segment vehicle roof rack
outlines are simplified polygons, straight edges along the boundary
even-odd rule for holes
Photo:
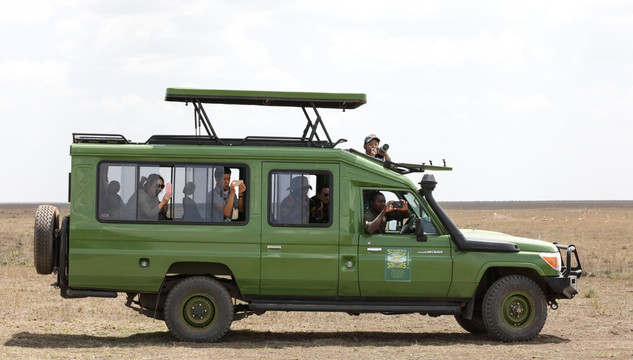
[[[302,136],[298,138],[279,137],[263,138],[271,145],[304,146],[327,147],[333,147],[348,140],[343,139],[333,142],[327,130],[317,109],[321,108],[340,109],[344,111],[348,109],[354,109],[366,103],[366,94],[338,93],[294,92],[261,91],[201,89],[167,88],[165,97],[165,101],[174,101],[194,104],[194,125],[196,134],[201,140],[206,137],[205,145],[240,145],[257,144],[256,137],[249,136],[241,142],[231,143],[218,137],[202,104],[204,103],[221,104],[293,107],[301,107],[307,120]],[[306,108],[312,108],[316,117],[313,121]],[[319,127],[326,137],[322,140],[318,133]],[[201,135],[202,127],[206,131],[206,135]],[[160,137],[164,141],[168,139]]]
[[[326,141],[313,141],[306,139],[295,137],[284,137],[248,136],[242,139],[236,138],[224,138],[220,139],[210,138],[206,136],[170,135],[153,135],[147,140],[146,144],[168,144],[191,145],[216,145],[239,146],[271,146],[294,147],[313,147],[330,148],[339,144],[337,143],[331,144]]]
[[[431,160],[428,165],[425,163],[418,164],[404,163],[398,163],[388,160],[383,161],[379,159],[368,156],[364,153],[353,149],[347,149],[351,152],[365,157],[370,160],[374,161],[381,164],[386,168],[401,174],[405,174],[423,172],[427,170],[438,171],[452,171],[452,167],[447,167],[444,159],[442,160],[443,164],[442,166],[433,165]]]
[[[301,92],[260,91],[238,90],[191,89],[181,88],[167,88],[165,98],[166,101],[188,102],[198,101],[202,103],[208,103],[242,105],[280,106],[299,107],[309,107],[343,109],[354,109],[366,103],[366,95],[357,93],[335,93]]]
[[[73,133],[73,143],[96,143],[119,144],[126,144],[130,143],[123,135],[117,134],[105,134],[83,133]]]

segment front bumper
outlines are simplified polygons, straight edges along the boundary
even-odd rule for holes
[[[571,299],[578,293],[577,288],[577,276],[569,276],[565,277],[561,276],[560,277],[550,278],[546,278],[547,283],[550,290],[552,293],[554,299],[564,298]]]
[[[554,298],[566,298],[571,299],[578,293],[577,288],[577,280],[582,276],[582,268],[576,249],[575,245],[564,245],[553,243],[559,250],[562,259],[564,259],[561,270],[561,275],[557,277],[550,277],[545,279]],[[576,262],[573,267],[572,262]]]

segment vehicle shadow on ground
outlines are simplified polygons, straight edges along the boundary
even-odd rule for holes
[[[231,348],[236,349],[245,348],[269,348],[339,346],[361,347],[422,345],[427,346],[442,346],[463,344],[484,345],[504,344],[487,335],[478,335],[466,333],[417,333],[357,332],[287,332],[279,333],[244,330],[235,330],[228,333],[217,343],[193,343],[179,342],[168,332],[156,332],[136,334],[125,337],[64,334],[42,334],[25,332],[15,333],[3,346],[31,348],[88,348],[111,347],[144,347],[149,345],[156,346],[180,346],[188,348]],[[566,343],[571,340],[552,335],[541,335],[527,344],[553,344]]]

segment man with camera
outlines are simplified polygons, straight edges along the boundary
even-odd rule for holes
[[[371,157],[376,158],[382,161],[390,160],[390,156],[386,153],[390,146],[387,143],[380,147],[380,140],[375,134],[371,134],[365,137],[364,144],[365,154]]]
[[[378,191],[373,191],[369,193],[369,207],[364,211],[365,231],[369,234],[373,234],[377,233],[381,234],[385,233],[386,223],[387,221],[396,220],[401,221],[410,216],[407,202],[403,200],[386,202],[384,195]]]

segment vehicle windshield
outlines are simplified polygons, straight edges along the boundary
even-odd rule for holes
[[[411,213],[416,215],[423,220],[424,234],[437,234],[437,229],[433,224],[430,217],[426,212],[416,196],[414,194],[406,192],[402,194],[404,198],[407,202]]]

